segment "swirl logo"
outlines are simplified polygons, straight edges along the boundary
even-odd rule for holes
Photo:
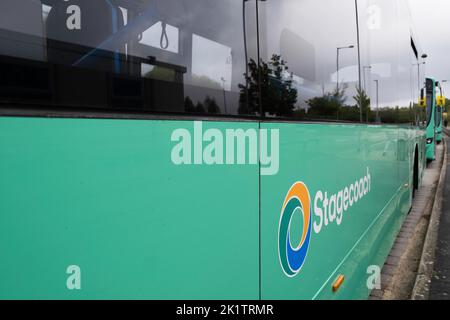
[[[294,277],[299,273],[305,261],[309,247],[311,232],[312,221],[311,216],[311,202],[308,189],[305,184],[301,182],[296,182],[290,189],[286,196],[282,207],[279,225],[279,234],[278,238],[279,256],[280,263],[285,274],[289,277]],[[297,247],[294,248],[291,244],[291,222],[295,212],[301,213],[303,220],[303,230],[292,230],[301,234],[301,240]]]

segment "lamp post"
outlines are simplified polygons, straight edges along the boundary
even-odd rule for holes
[[[374,80],[374,81],[376,84],[376,122],[379,122],[380,118],[379,120],[379,80]]]
[[[340,50],[346,49],[350,49],[354,48],[354,45],[349,45],[351,46],[339,47],[337,49],[337,55],[336,64],[337,68],[336,79],[337,84],[336,89],[336,95],[340,94],[339,93],[339,56]]]
[[[449,80],[441,80],[441,83],[448,83]],[[445,96],[444,91],[443,85],[442,87],[441,85],[442,91],[442,95]]]
[[[363,69],[363,81],[364,91],[366,91],[366,70],[369,69],[369,70],[372,69],[372,66],[364,66]]]
[[[418,91],[419,93],[421,89],[420,82],[420,67],[421,65],[425,65],[427,63],[425,62],[421,62],[419,63],[413,64],[413,66],[417,66],[418,72]]]
[[[424,61],[422,62],[418,62],[420,63],[413,64],[413,66],[417,66],[418,70],[418,92],[422,91],[421,90],[420,75],[420,67],[421,65],[425,65],[427,63]],[[425,53],[421,55],[422,60],[423,59],[425,59],[429,56]]]
[[[356,36],[357,43],[358,63],[358,85],[361,90],[361,64],[360,35],[359,16],[358,2],[359,1],[355,0],[355,12],[356,24],[357,38]],[[360,103],[360,121],[362,124],[363,120],[363,115],[361,101]]]
[[[226,81],[223,76],[222,78],[221,76],[221,80],[223,83],[223,92],[224,106],[225,116],[227,113],[227,109],[226,96],[226,92],[225,85]]]
[[[372,69],[372,66],[363,66],[363,79],[364,93],[367,97],[366,76],[366,70],[369,69],[369,70]],[[369,114],[370,106],[367,111],[366,109],[366,121],[368,124],[369,120]],[[361,107],[361,113],[362,111],[362,105]]]

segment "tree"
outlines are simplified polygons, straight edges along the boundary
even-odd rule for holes
[[[196,106],[196,110],[195,112],[204,114],[205,113],[206,113],[204,106],[199,101]]]
[[[220,108],[217,103],[215,99],[208,96],[207,95],[204,101],[204,105],[208,113],[213,114],[220,114],[221,112]]]
[[[342,86],[342,88],[339,87],[334,90],[330,95],[332,97],[337,101],[340,106],[344,106],[346,102],[347,98],[346,95],[346,91],[348,88],[348,86],[345,82]]]
[[[357,104],[358,110],[362,110],[362,114],[365,115],[366,122],[369,122],[371,118],[371,111],[370,107],[371,101],[367,94],[366,94],[365,90],[358,86],[356,87],[357,95],[353,97]]]
[[[325,93],[324,95],[319,97],[315,97],[307,101],[307,104],[311,107],[308,111],[308,117],[325,118],[332,118],[336,119],[340,108],[341,104],[334,94],[330,93]]]
[[[185,99],[184,106],[185,104],[185,111],[188,113],[195,113],[196,111],[196,109],[192,100],[188,95]]]
[[[245,74],[246,84],[240,84],[240,97],[239,114],[258,114],[262,110],[263,114],[267,113],[281,117],[287,117],[292,116],[297,100],[297,91],[293,86],[293,74],[288,72],[287,62],[283,60],[280,55],[274,54],[268,64],[261,59],[259,67],[252,58],[249,63],[249,71],[248,78]],[[259,90],[262,93],[259,95]]]
[[[348,87],[345,83],[342,88],[337,89],[332,92],[324,93],[322,96],[313,98],[307,101],[307,104],[311,107],[308,112],[308,115],[313,117],[330,119],[331,118],[335,119],[339,119],[339,114],[341,109],[344,105],[346,100],[346,96],[345,92]]]
[[[293,86],[293,74],[288,72],[288,67],[286,61],[282,60],[280,55],[273,55],[270,64],[272,68],[272,72],[269,76],[269,80],[271,83],[271,89],[274,89],[273,95],[268,97],[268,101],[272,103],[265,108],[271,115],[284,116],[291,116],[295,108],[295,104],[297,101],[297,90]]]
[[[210,97],[211,96],[206,96],[206,97],[203,103],[199,102],[195,105],[190,97],[186,97],[184,102],[185,106],[185,111],[188,113],[201,113],[220,114],[221,112],[220,108],[217,103],[215,99]]]

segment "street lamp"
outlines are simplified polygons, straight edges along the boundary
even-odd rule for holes
[[[450,80],[441,80],[441,83],[446,83]],[[442,95],[445,96],[444,94],[444,90],[442,86],[441,85],[442,91]]]
[[[379,80],[374,80],[374,81],[376,84],[376,122],[379,122]]]
[[[417,66],[418,70],[418,92],[422,91],[421,90],[420,79],[420,67],[421,65],[425,65],[427,63],[424,61],[422,62],[418,62],[420,63],[413,64],[413,66]],[[424,59],[428,58],[428,55],[425,53],[421,55],[421,58]]]
[[[420,83],[420,67],[421,65],[425,65],[427,63],[425,62],[421,62],[419,63],[413,64],[413,66],[417,66],[418,70],[418,90],[420,93],[421,88]],[[424,55],[421,57],[425,56],[427,55]]]
[[[227,109],[226,96],[226,92],[225,85],[226,81],[223,76],[222,78],[221,76],[221,80],[223,83],[223,94],[224,102],[224,106],[225,116],[227,113]]]
[[[337,96],[339,93],[339,56],[340,50],[346,49],[350,49],[354,48],[354,45],[349,45],[351,46],[339,47],[337,49],[337,58],[336,62],[337,70],[336,76],[337,78],[336,83],[337,81],[336,94]]]
[[[358,1],[356,0],[354,1],[355,5],[355,9],[356,27],[357,52],[358,56],[358,85],[361,90],[361,64],[360,35],[359,16]],[[360,121],[362,124],[363,120],[363,114],[361,100],[360,102]]]
[[[364,93],[367,97],[366,79],[366,70],[369,69],[369,70],[372,69],[372,66],[368,65],[370,66],[363,66],[363,79]],[[366,112],[366,121],[368,124],[369,120],[369,110],[370,110],[369,108]],[[361,107],[361,114],[362,112],[362,105]],[[369,78],[370,80],[370,77]]]
[[[372,69],[372,66],[364,66],[363,69],[363,79],[364,83],[363,81],[364,85],[363,83],[364,89],[365,92],[366,90],[366,70],[369,69],[369,70]]]

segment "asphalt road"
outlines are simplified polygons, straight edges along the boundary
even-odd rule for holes
[[[442,210],[440,218],[439,228],[435,254],[434,271],[431,281],[429,299],[432,300],[450,300],[450,169],[450,162],[448,162],[444,185],[442,204]],[[450,150],[450,139],[448,136],[446,140],[447,146],[447,154]]]

